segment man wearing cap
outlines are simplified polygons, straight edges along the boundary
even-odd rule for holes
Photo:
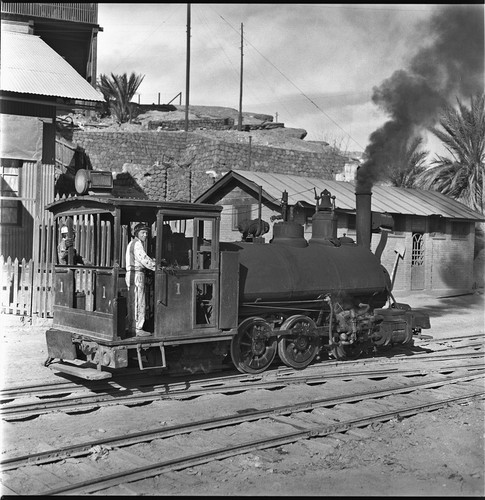
[[[126,254],[126,276],[125,278],[129,293],[128,301],[127,330],[131,333],[136,333],[136,336],[150,336],[152,333],[143,330],[145,319],[145,269],[155,270],[155,260],[151,258],[146,254],[143,244],[147,239],[149,229],[147,225],[140,223],[134,227],[134,237],[127,247]]]
[[[68,265],[68,260],[69,248],[73,246],[75,237],[74,232],[71,237],[68,236],[69,230],[67,226],[63,225],[60,230],[61,234],[61,240],[59,243],[57,248],[59,264],[64,265]],[[83,260],[81,256],[77,254],[76,249],[73,249],[73,255],[74,265],[80,264],[84,264]]]

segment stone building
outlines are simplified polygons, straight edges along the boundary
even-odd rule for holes
[[[444,195],[436,192],[386,186],[374,186],[372,196],[372,212],[390,214],[394,220],[393,230],[387,235],[387,243],[380,260],[394,280],[394,292],[404,294],[417,291],[436,294],[468,292],[479,286],[483,286],[483,270],[473,270],[475,223],[485,220],[482,215]],[[281,202],[284,190],[288,193],[288,205],[292,219],[304,225],[306,239],[311,237],[312,217],[315,211],[315,195],[326,189],[335,197],[335,210],[338,216],[338,237],[347,236],[356,239],[355,223],[356,215],[355,187],[353,183],[301,176],[238,170],[229,172],[194,201],[222,205],[221,241],[233,241],[242,239],[237,227],[244,219],[257,219],[259,215],[270,224],[270,231],[263,236],[268,243],[272,237],[272,226],[281,212]],[[375,252],[380,240],[380,234],[374,233],[371,239],[371,249]]]

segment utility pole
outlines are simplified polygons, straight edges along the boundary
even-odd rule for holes
[[[241,23],[241,45],[240,50],[241,48],[240,67],[240,87],[239,106],[238,125],[237,130],[240,131],[242,130],[242,105],[243,83],[243,23]]]
[[[187,45],[186,68],[186,93],[185,100],[186,98],[185,121],[185,131],[188,132],[189,112],[189,90],[190,84],[189,86],[190,78],[190,40],[191,18],[191,11],[190,2],[187,5]]]

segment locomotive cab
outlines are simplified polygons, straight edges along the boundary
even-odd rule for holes
[[[52,368],[86,378],[106,378],[112,375],[101,368],[115,369],[127,367],[129,358],[134,357],[141,369],[166,367],[165,348],[186,343],[229,340],[237,327],[237,254],[219,253],[219,231],[221,206],[114,198],[99,195],[74,197],[54,202],[46,208],[54,213],[56,234],[61,238],[60,227],[68,226],[68,236],[74,243],[70,249],[67,263],[57,263],[54,273],[54,287],[55,293],[53,327],[46,332],[48,355],[47,365],[57,358],[63,362],[54,364]],[[128,287],[125,281],[126,271],[126,249],[133,236],[132,229],[139,221],[147,224],[151,230],[144,249],[156,262],[156,271],[146,271],[146,312],[144,329],[151,334],[142,338],[127,332],[127,316]],[[96,366],[96,370],[78,369],[84,362]],[[221,265],[224,269],[224,280],[220,276]]]

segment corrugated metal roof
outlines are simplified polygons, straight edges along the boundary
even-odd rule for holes
[[[0,86],[3,91],[60,97],[78,100],[104,102],[103,95],[92,87],[77,71],[38,36],[4,30],[2,30],[1,41],[1,73]]]
[[[288,204],[293,205],[299,202],[311,204],[315,205],[315,189],[318,194],[325,189],[329,190],[335,197],[336,207],[345,210],[355,210],[355,185],[350,182],[339,181],[282,174],[237,170],[233,170],[232,172],[253,183],[255,188],[262,186],[263,194],[272,201],[279,204],[283,191],[288,191]],[[480,221],[485,221],[485,217],[477,212],[443,194],[434,191],[386,186],[373,186],[372,191],[372,211],[421,216],[436,215],[449,218],[456,218]]]

